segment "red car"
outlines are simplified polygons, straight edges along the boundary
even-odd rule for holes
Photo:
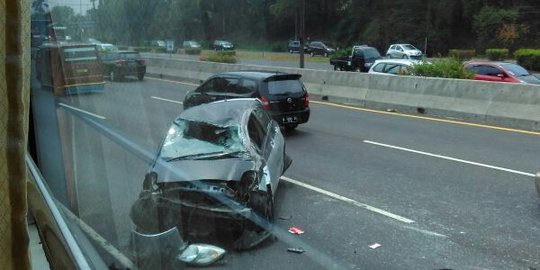
[[[534,84],[540,84],[540,79],[534,75],[530,74],[527,70],[519,65],[511,63],[501,62],[488,62],[473,61],[464,63],[465,69],[466,69],[475,73],[474,79],[477,80],[497,82],[517,83]]]

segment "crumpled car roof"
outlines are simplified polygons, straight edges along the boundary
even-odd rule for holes
[[[190,121],[203,122],[219,126],[225,126],[240,125],[244,114],[248,109],[253,108],[260,102],[256,99],[246,98],[241,99],[235,99],[225,100],[204,104],[189,108],[180,115],[178,118]]]

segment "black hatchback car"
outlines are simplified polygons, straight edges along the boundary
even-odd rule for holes
[[[101,57],[104,75],[109,77],[111,81],[122,80],[126,76],[136,76],[139,80],[143,80],[146,72],[146,65],[145,60],[142,59],[139,52],[133,51],[114,51],[103,54]]]
[[[301,74],[290,74],[278,72],[260,71],[240,71],[236,72],[229,72],[217,74],[206,80],[202,85],[186,94],[183,104],[184,109],[201,104],[220,100],[238,98],[259,98],[263,104],[263,108],[269,112],[272,117],[279,125],[284,127],[289,130],[295,129],[299,124],[306,123],[310,118],[309,98],[308,93],[301,79]]]
[[[318,41],[314,41],[309,43],[309,47],[310,55],[313,56],[319,55],[327,57],[334,52],[335,52],[335,49],[330,46],[328,42]]]

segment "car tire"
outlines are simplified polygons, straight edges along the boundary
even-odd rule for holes
[[[312,57],[314,57],[314,52],[311,52],[310,55]]]
[[[324,54],[324,57],[328,57],[328,53],[326,51]]]
[[[291,48],[289,51],[290,54],[293,54],[293,50]]]
[[[402,57],[402,59],[408,59],[408,56],[404,54]]]
[[[341,70],[339,66],[338,65],[334,65],[334,71],[340,71]]]
[[[114,70],[113,69],[109,74],[110,81],[116,81],[118,79],[117,76],[116,72]]]
[[[137,77],[139,81],[142,81],[144,79],[145,73],[139,73]]]
[[[298,126],[298,124],[293,124],[291,125],[287,125],[286,124],[285,129],[287,132],[291,132],[295,130]]]
[[[388,59],[392,59],[392,55],[391,54],[387,54],[386,57]]]

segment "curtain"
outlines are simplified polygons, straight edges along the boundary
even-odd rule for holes
[[[0,56],[2,60],[0,64],[0,269],[30,269],[30,261],[28,248],[29,240],[26,217],[27,209],[26,186],[26,169],[24,158],[27,148],[27,142],[29,111],[30,63],[30,2],[26,0],[0,0]]]

